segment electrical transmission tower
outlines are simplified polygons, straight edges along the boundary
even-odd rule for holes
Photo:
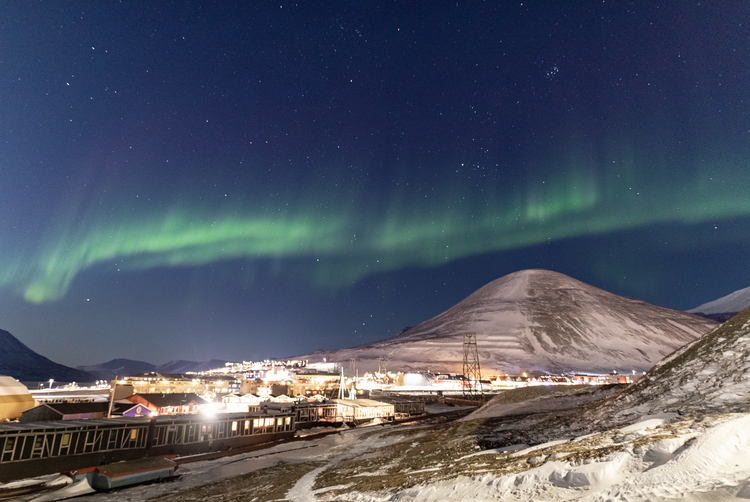
[[[472,333],[464,333],[464,344],[463,375],[469,380],[462,385],[464,397],[474,398],[483,397],[483,392],[481,384],[481,374],[480,365],[476,340],[476,334]]]
[[[380,356],[379,357],[379,364],[378,373],[385,375],[387,374],[387,368],[389,357],[388,355],[382,355]]]

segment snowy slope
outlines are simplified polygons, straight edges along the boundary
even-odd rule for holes
[[[572,371],[595,372],[646,370],[667,354],[709,331],[716,323],[686,313],[654,306],[644,302],[617,296],[558,273],[544,270],[526,270],[514,273],[489,283],[450,309],[390,339],[349,349],[321,352],[301,357],[315,362],[325,357],[330,361],[348,362],[350,358],[357,358],[357,367],[369,370],[377,369],[379,356],[386,355],[390,358],[389,367],[401,370],[462,371],[464,333],[476,333],[481,366],[489,372],[504,372],[515,374],[525,371],[538,371],[555,373]]]
[[[603,404],[598,414],[603,414],[611,418],[648,413],[677,412],[684,414],[701,413],[750,412],[750,308],[747,308],[706,335],[678,350],[660,362],[640,381],[632,385],[610,402]]]
[[[750,306],[750,287],[733,292],[728,295],[706,303],[688,311],[691,313],[706,315],[711,315],[731,313],[737,313]]]

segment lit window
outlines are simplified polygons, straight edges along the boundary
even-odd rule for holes
[[[68,446],[70,442],[71,434],[67,433],[68,434],[63,434],[61,442],[61,446],[66,447],[64,446]]]
[[[137,431],[136,429],[132,429],[130,434],[130,438],[131,440],[135,440],[137,437]]]
[[[245,427],[244,425],[245,430],[248,430],[250,425],[250,421],[248,420],[245,421]]]
[[[235,432],[237,431],[237,423],[238,422],[234,421],[232,423],[232,431]]]

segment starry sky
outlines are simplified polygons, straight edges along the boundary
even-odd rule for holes
[[[0,324],[37,352],[66,365],[97,364],[119,356],[158,364],[175,359],[253,360],[355,345],[385,338],[442,312],[493,279],[526,268],[549,268],[609,291],[675,309],[687,309],[750,285],[750,3],[743,1],[698,2],[560,1],[487,2],[441,1],[305,2],[113,1],[39,2],[7,0],[0,5]]]

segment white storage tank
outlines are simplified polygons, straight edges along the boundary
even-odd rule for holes
[[[35,407],[37,403],[31,395],[27,387],[11,377],[7,376],[0,376],[0,422],[8,420],[12,420],[20,418],[23,411]]]

